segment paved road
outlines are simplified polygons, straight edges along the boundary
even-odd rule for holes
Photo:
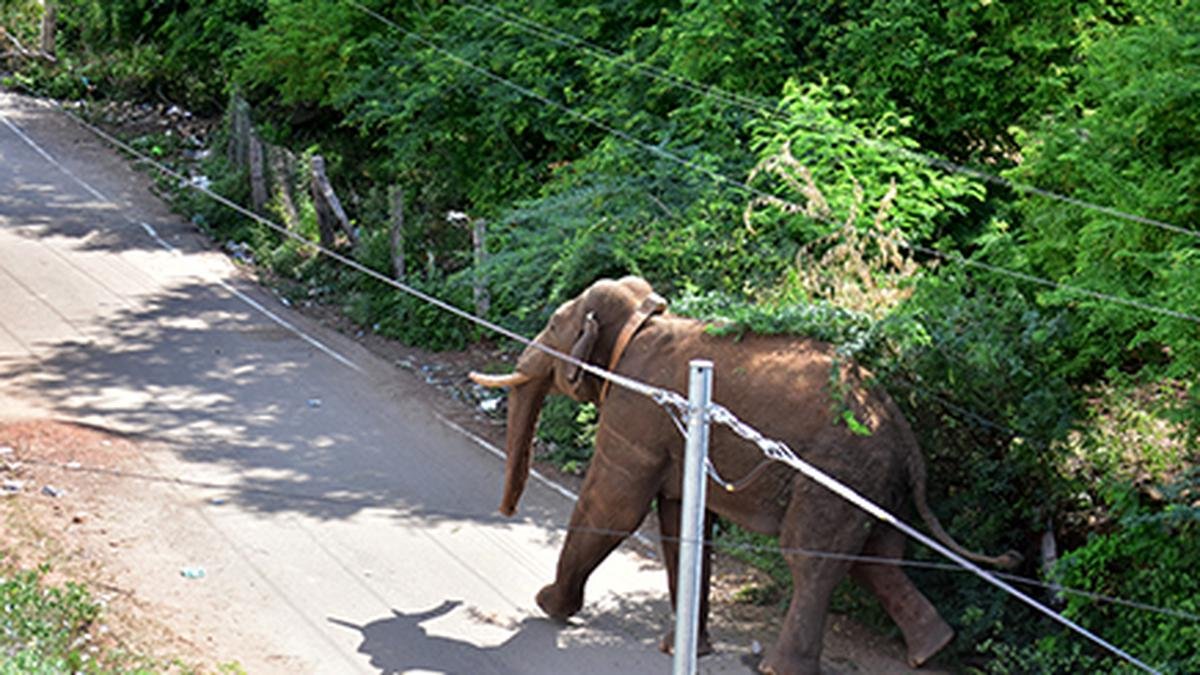
[[[161,495],[162,507],[139,505],[151,533],[134,550],[147,561],[138,591],[181,606],[206,608],[213,647],[254,644],[252,652],[217,655],[241,661],[251,672],[666,673],[671,662],[654,648],[667,616],[664,576],[657,565],[626,550],[612,557],[592,580],[583,621],[564,628],[542,619],[531,599],[551,575],[570,503],[541,484],[532,484],[517,520],[495,517],[502,464],[471,439],[442,422],[415,378],[286,309],[269,294],[247,282],[229,261],[149,193],[147,180],[83,130],[45,105],[0,92],[0,417],[54,416],[153,439],[159,449],[145,459],[162,475],[185,482],[144,487],[145,495]],[[704,672],[745,672],[735,648],[723,657],[703,661]],[[203,562],[208,577],[180,591],[179,568]]]

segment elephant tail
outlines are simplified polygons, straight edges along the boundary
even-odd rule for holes
[[[906,465],[913,499],[919,515],[939,542],[963,557],[978,563],[990,565],[1003,569],[1014,569],[1024,558],[1019,552],[1012,550],[998,556],[990,556],[978,553],[965,548],[957,542],[945,531],[940,522],[928,505],[926,491],[926,467],[922,453],[910,429],[905,428],[907,438]]]

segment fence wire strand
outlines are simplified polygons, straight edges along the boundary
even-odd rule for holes
[[[686,412],[689,403],[681,395],[616,374],[547,347],[374,270],[349,257],[324,247],[202,186],[190,182],[182,175],[84,120],[56,103],[57,107],[78,123],[116,147],[219,203],[344,265],[452,314],[529,347],[540,349],[553,357],[573,364],[585,371],[652,399],[660,405]],[[728,426],[741,437],[756,444],[766,457],[787,464],[882,521],[898,529],[986,581],[1115,655],[1148,672],[1158,672],[1133,656],[1042,604],[915,529],[796,456],[786,444],[766,437],[740,420],[724,407],[714,403],[710,412],[710,421]],[[701,172],[718,182],[735,186],[760,196],[772,196],[743,182],[732,179],[639,139],[500,76],[444,49],[421,35],[403,28],[389,19],[352,0],[346,2],[469,69],[595,126],[664,158]],[[1064,284],[923,247],[901,243],[906,247],[919,252],[1024,280],[1199,323],[1200,317]],[[710,462],[707,468],[716,481],[726,485]]]
[[[1147,672],[1156,673],[1157,670],[1086,628],[1048,607],[908,524],[796,455],[786,443],[765,436],[755,428],[744,422],[725,407],[714,402],[709,409],[710,421],[729,427],[735,434],[759,447],[763,454],[792,467],[807,477],[845,499],[882,522],[892,526],[993,585],[1041,613],[1113,654]]]
[[[68,462],[58,462],[18,457],[24,465],[43,467],[68,473],[83,473],[106,476],[117,479],[169,484],[230,492],[264,498],[342,506],[377,507],[384,505],[382,500],[307,494],[260,487],[232,487],[228,484]],[[701,543],[715,551],[732,552],[775,553],[841,560],[852,562],[956,573],[969,572],[956,564],[900,558],[839,553],[812,549],[706,539]],[[1076,595],[1107,604],[1114,604],[1200,623],[1200,614],[1148,604],[1009,573],[993,572],[996,576],[1016,583],[1041,588],[1056,594]],[[544,529],[561,532],[580,532],[623,537],[631,535],[629,531],[587,526],[575,526],[526,518],[525,522]],[[457,512],[438,510],[438,516],[476,522],[496,519],[495,513]],[[658,543],[683,543],[679,537],[669,537],[656,533],[641,533],[646,540]]]
[[[731,186],[757,198],[779,201],[783,199],[740,180],[732,178],[642,139],[504,77],[445,48],[416,31],[402,27],[396,22],[353,0],[342,0],[348,5],[358,9],[464,68],[483,76],[522,95],[549,106],[640,148],[649,153],[701,174],[718,184]],[[1200,315],[1180,311],[1149,303],[1104,293],[987,263],[955,253],[950,253],[898,239],[894,243],[905,249],[965,267],[973,267],[1021,281],[1199,324]],[[835,225],[840,224],[814,214],[820,221]],[[867,232],[870,237],[877,239],[882,235]]]
[[[602,369],[547,347],[380,273],[348,257],[317,244],[205,187],[186,180],[184,176],[76,115],[54,101],[54,106],[80,125],[128,154],[221,204],[259,223],[298,241],[347,266],[448,312],[524,344],[541,349],[553,357],[572,363],[591,373],[649,398],[664,407],[685,415],[689,408],[688,400],[676,392],[655,387]],[[755,443],[768,458],[788,464],[880,520],[899,529],[969,571],[1128,662],[1148,672],[1159,672],[1126,652],[1061,615],[943,546],[795,456],[785,443],[765,438],[759,431],[741,421],[723,406],[713,403],[709,415],[710,421],[728,426],[737,434]],[[706,468],[719,484],[729,485],[716,474],[715,467],[709,462]],[[624,536],[630,532],[612,532]]]
[[[567,32],[544,24],[499,7],[485,7],[466,0],[451,0],[462,7],[566,48],[590,52],[602,59],[635,74],[640,73],[669,85],[755,113],[797,123],[802,128],[815,134],[838,137],[887,153],[910,159],[949,173],[956,173],[1012,190],[1058,201],[1119,219],[1133,222],[1200,239],[1200,232],[1164,221],[1140,215],[1059,193],[882,141],[843,131],[813,125],[759,99],[695,81],[647,63],[624,59],[619,53]]]

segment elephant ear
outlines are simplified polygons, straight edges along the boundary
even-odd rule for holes
[[[586,362],[591,355],[596,343],[599,333],[599,325],[594,312],[589,312],[584,319],[582,330],[571,349],[570,355],[579,361]],[[583,370],[576,363],[566,363],[563,373],[566,381],[573,388],[577,388],[582,381]]]

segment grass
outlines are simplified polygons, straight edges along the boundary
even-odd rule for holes
[[[84,586],[70,581],[58,586],[47,584],[44,577],[50,570],[50,564],[43,564],[33,569],[18,569],[6,563],[0,563],[0,647],[5,655],[0,673],[132,672],[128,670],[110,671],[103,663],[102,650],[96,645],[94,631],[102,609]]]
[[[100,622],[105,610],[84,585],[71,581],[55,584],[47,582],[52,566],[45,562],[32,569],[22,569],[4,559],[0,552],[0,675],[47,675],[65,673],[92,675],[135,675],[170,672],[192,675],[199,672],[176,658],[161,664],[146,656],[127,651],[114,641]],[[244,670],[236,661],[216,665],[217,672],[226,675],[244,675]]]

